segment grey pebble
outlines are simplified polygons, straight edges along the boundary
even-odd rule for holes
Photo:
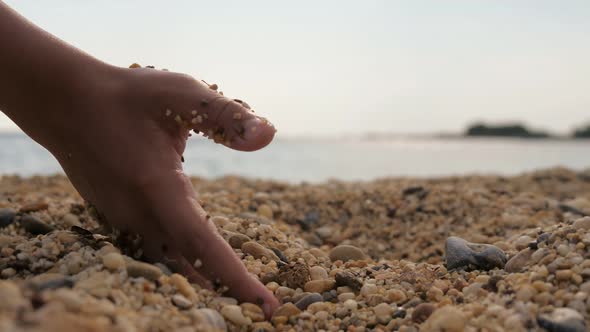
[[[46,234],[54,230],[53,227],[45,223],[36,217],[27,214],[21,217],[19,222],[21,226],[28,232],[34,235]]]
[[[75,280],[71,277],[67,276],[69,277],[58,278],[49,280],[41,283],[35,284],[34,283],[33,288],[37,291],[51,290],[61,288],[71,288],[75,285]]]
[[[587,331],[586,324],[582,315],[573,309],[567,308],[558,308],[548,315],[542,315],[537,318],[537,321],[539,325],[548,331],[553,332],[582,332]]]
[[[447,269],[452,269],[469,267],[471,265],[483,270],[490,270],[494,268],[503,268],[506,263],[506,255],[501,249],[495,246],[487,244],[480,244],[472,243],[455,236],[447,238],[445,247],[446,257],[446,263]]]
[[[324,301],[323,296],[318,293],[312,293],[305,296],[295,303],[295,306],[299,308],[300,310],[304,310],[310,305],[313,303],[319,302],[323,302]]]
[[[14,210],[7,208],[4,208],[0,209],[0,228],[4,228],[13,223],[16,213]]]

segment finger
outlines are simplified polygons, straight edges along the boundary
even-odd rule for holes
[[[199,271],[205,275],[209,280],[218,281],[229,288],[229,294],[235,297],[240,301],[260,304],[268,317],[279,304],[274,296],[257,278],[250,274],[229,245],[220,235],[213,224],[209,221],[205,212],[196,202],[194,190],[189,180],[181,174],[177,173],[158,186],[157,201],[151,201],[152,205],[160,219],[166,221],[163,225],[165,235],[175,239],[175,244],[189,262],[193,262],[199,259],[202,265]]]
[[[190,281],[197,284],[203,288],[212,290],[213,286],[211,282],[199,272],[197,270],[180,252],[174,248],[169,248],[174,241],[162,241],[160,245],[152,245],[158,241],[149,240],[144,243],[151,243],[147,246],[144,246],[144,251],[149,260],[150,260],[162,263],[168,267],[174,272],[184,275]]]
[[[216,90],[210,89],[208,85],[199,83],[194,83],[189,90],[181,89],[178,97],[171,99],[171,103],[162,110],[162,117],[169,122],[175,122],[177,126],[194,130],[213,140],[230,148],[242,151],[253,151],[262,148],[270,143],[275,135],[276,129],[269,121],[262,117],[258,116],[251,110],[249,105],[241,100],[228,98],[219,94]]]

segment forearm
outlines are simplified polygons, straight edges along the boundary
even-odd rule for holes
[[[60,40],[31,23],[0,1],[0,109],[5,113],[23,129],[35,131],[35,123],[42,119],[54,119],[68,115],[75,109],[71,103],[76,102],[76,95],[81,95],[80,90],[94,88],[94,82],[113,68]]]

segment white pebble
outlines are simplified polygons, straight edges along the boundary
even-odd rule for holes
[[[343,304],[345,308],[351,311],[353,311],[357,309],[358,305],[356,301],[351,299],[347,300]]]

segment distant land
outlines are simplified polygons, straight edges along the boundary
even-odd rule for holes
[[[467,128],[463,136],[466,137],[503,137],[526,138],[537,139],[550,138],[554,139],[558,138],[562,139],[567,138],[579,139],[590,138],[590,124],[575,130],[574,132],[567,136],[560,136],[554,135],[546,131],[540,131],[532,130],[520,123],[512,123],[500,125],[491,125],[483,123],[475,123]]]

